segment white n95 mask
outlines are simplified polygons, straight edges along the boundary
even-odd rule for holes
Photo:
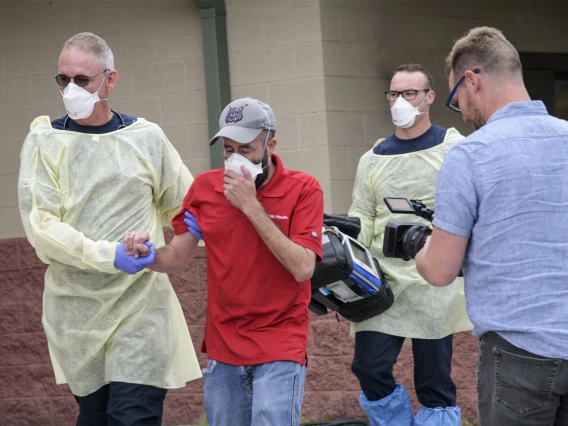
[[[392,119],[395,126],[400,127],[405,129],[412,127],[415,121],[416,116],[423,114],[428,114],[428,112],[420,112],[419,107],[424,103],[427,98],[429,91],[423,101],[419,105],[415,107],[401,96],[399,96],[392,106],[391,111]]]
[[[106,77],[106,73],[97,91],[92,94],[74,83],[69,83],[62,92],[63,101],[67,112],[70,118],[74,120],[89,118],[93,112],[96,103],[101,100],[108,100],[108,98],[102,99],[99,98],[98,93]]]
[[[244,177],[244,174],[240,167],[243,166],[251,173],[253,179],[264,171],[261,163],[257,164],[253,163],[245,157],[240,154],[236,153],[232,153],[224,162],[225,166],[225,170],[230,170]]]

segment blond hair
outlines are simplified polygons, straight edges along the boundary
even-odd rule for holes
[[[453,70],[454,76],[459,76],[463,75],[465,71],[479,68],[485,73],[499,78],[511,76],[518,73],[522,73],[522,68],[520,58],[518,53],[514,46],[507,40],[501,31],[495,28],[487,27],[479,27],[471,29],[466,35],[456,41],[450,53],[446,59],[445,72],[448,77]]]
[[[60,56],[61,60],[61,54],[67,49],[74,47],[89,52],[95,56],[100,63],[100,65],[106,69],[114,69],[114,59],[113,54],[107,43],[100,37],[90,32],[83,32],[75,35],[70,38],[64,43]]]

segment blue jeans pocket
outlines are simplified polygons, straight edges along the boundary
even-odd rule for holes
[[[558,360],[528,357],[498,349],[494,349],[495,361],[495,401],[519,416],[525,416],[543,407],[549,399],[551,394],[553,381],[559,365]]]
[[[217,363],[217,361],[211,359],[207,359],[207,367],[203,369],[202,370],[202,374],[205,375],[211,375],[213,372]]]

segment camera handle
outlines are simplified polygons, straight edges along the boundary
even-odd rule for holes
[[[425,219],[430,222],[432,222],[434,213],[435,213],[434,209],[427,208],[424,203],[420,200],[416,200],[412,199],[411,198],[410,203],[415,211],[415,215],[416,215]]]

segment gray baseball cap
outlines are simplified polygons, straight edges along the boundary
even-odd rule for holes
[[[220,130],[210,141],[209,145],[213,145],[219,137],[226,137],[239,143],[246,144],[252,141],[264,130],[276,131],[276,120],[273,112],[270,106],[256,99],[248,97],[236,100],[227,105],[221,114],[219,122]]]

